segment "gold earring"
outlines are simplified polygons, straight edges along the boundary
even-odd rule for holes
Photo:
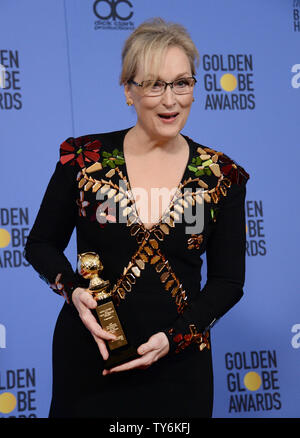
[[[126,100],[128,101],[126,102],[128,106],[132,106],[133,104],[132,98],[131,100],[130,98]]]
[[[195,101],[194,97],[192,101],[194,102]]]

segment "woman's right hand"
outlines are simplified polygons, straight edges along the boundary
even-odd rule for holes
[[[116,336],[102,329],[100,325],[92,313],[90,309],[95,309],[97,306],[97,302],[92,296],[89,290],[82,288],[78,287],[73,291],[72,295],[72,299],[73,303],[77,310],[82,321],[85,326],[90,332],[94,338],[99,348],[101,354],[104,360],[108,359],[109,354],[106,347],[104,340],[112,340],[116,339]]]

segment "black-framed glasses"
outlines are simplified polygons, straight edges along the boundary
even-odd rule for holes
[[[168,82],[161,80],[148,80],[138,83],[133,80],[129,80],[128,83],[131,83],[139,87],[143,90],[144,95],[149,96],[158,96],[162,95],[165,91],[168,84],[175,94],[189,94],[193,92],[193,88],[197,81],[193,75],[192,77],[187,77],[179,78],[172,82]]]

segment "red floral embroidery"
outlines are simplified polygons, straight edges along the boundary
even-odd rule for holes
[[[66,140],[61,144],[60,149],[60,162],[63,164],[70,163],[68,164],[73,165],[77,162],[81,168],[86,167],[86,163],[95,162],[99,160],[100,156],[99,151],[102,145],[99,140],[91,141],[90,137],[85,136],[76,138],[71,137]]]
[[[191,234],[191,236],[188,240],[188,249],[199,249],[203,241],[203,235],[201,234]]]
[[[182,342],[183,336],[182,334],[178,334],[173,337],[174,342],[179,343],[181,340]]]
[[[219,156],[219,160],[218,161],[220,165],[221,171],[224,175],[228,177],[233,183],[238,184],[240,185],[243,181],[244,179],[248,180],[250,176],[249,175],[242,167],[234,163],[234,161],[230,159],[227,155],[223,154]]]
[[[178,333],[173,336],[173,341],[177,344],[176,346],[175,353],[178,353],[186,348],[192,343],[197,343],[201,352],[205,348],[210,348],[209,337],[209,332],[202,333],[198,332],[194,324],[189,324],[190,333],[183,334]],[[174,328],[169,329],[169,334],[172,335],[174,334]]]

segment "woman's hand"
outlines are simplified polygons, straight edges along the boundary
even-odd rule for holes
[[[116,339],[116,336],[102,329],[100,325],[92,313],[90,309],[94,309],[98,306],[96,300],[92,297],[91,292],[87,289],[77,287],[72,294],[72,300],[77,310],[82,321],[86,328],[90,331],[96,342],[99,348],[101,354],[104,360],[108,359],[109,354],[106,347],[104,340],[112,340]]]
[[[128,370],[136,368],[144,369],[148,367],[159,359],[166,355],[169,351],[169,342],[167,336],[162,331],[151,336],[147,342],[143,344],[138,347],[137,351],[142,357],[125,363],[119,366],[112,368],[109,370],[103,370],[103,376],[117,372]]]

